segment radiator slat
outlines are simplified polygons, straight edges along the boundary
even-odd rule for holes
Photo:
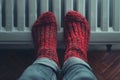
[[[61,0],[55,0],[51,1],[53,2],[53,7],[52,8],[54,13],[56,17],[58,28],[57,27],[58,31],[59,31],[61,27]]]
[[[29,27],[31,30],[31,27],[36,19],[37,19],[37,0],[29,0],[29,5],[28,3],[29,7]],[[32,3],[32,7],[31,5]]]
[[[40,9],[41,13],[43,13],[47,11],[49,11],[49,0],[40,0]]]
[[[2,28],[2,1],[0,0],[0,31]]]
[[[65,4],[64,6],[65,6],[64,10],[65,8],[65,13],[67,13],[69,11],[74,9],[73,6],[73,0],[64,0]]]
[[[114,0],[113,3],[113,29],[116,31],[120,31],[120,0]]]
[[[98,0],[89,0],[89,8],[88,6],[89,9],[88,14],[88,18],[91,28],[92,31],[96,31],[97,29],[97,23],[98,25],[97,19],[98,13],[97,15],[98,11],[97,13],[98,5]]]
[[[5,29],[8,31],[12,31],[13,30],[14,22],[13,17],[14,19],[13,14],[14,5],[13,7],[14,1],[12,0],[6,0],[5,4],[6,3],[5,11],[6,19],[5,18],[6,22],[5,25],[6,23]]]
[[[85,17],[85,0],[76,0],[76,5],[77,11],[78,11],[84,15]]]
[[[101,24],[101,30],[106,31],[108,31],[109,25],[109,7],[110,1],[108,0],[101,0],[101,22],[100,20]]]
[[[25,0],[17,0],[17,29],[20,31],[24,31],[25,27]]]

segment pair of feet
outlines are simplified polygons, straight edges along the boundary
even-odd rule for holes
[[[85,17],[82,16],[79,12],[73,11],[69,11],[66,15],[64,19],[64,33],[65,45],[66,47],[64,55],[65,55],[64,60],[65,62],[68,58],[73,57],[77,57],[83,59],[85,61],[87,61],[87,49],[89,41],[90,35],[90,28],[88,23]],[[32,29],[33,39],[35,46],[35,47],[37,51],[37,58],[40,58],[45,57],[51,59],[57,63],[58,65],[59,63],[58,58],[56,50],[57,48],[56,44],[57,40],[56,38],[57,30],[57,26],[56,19],[53,13],[51,12],[47,12],[45,13],[44,13],[37,19],[33,25]]]

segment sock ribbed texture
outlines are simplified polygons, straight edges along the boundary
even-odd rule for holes
[[[53,13],[51,12],[45,12],[47,13],[43,13],[36,21],[33,25],[32,30],[33,36],[33,40],[35,44],[35,47],[37,51],[37,58],[40,58],[45,57],[53,60],[58,64],[59,64],[58,62],[58,58],[56,50],[56,40],[57,26],[55,17]]]
[[[77,57],[82,59],[87,62],[87,49],[90,36],[90,29],[89,25],[87,21],[79,12],[73,11],[69,11],[66,15],[64,21],[65,21],[64,26],[64,37],[66,42],[65,43],[66,46],[65,55],[64,61],[71,57]]]

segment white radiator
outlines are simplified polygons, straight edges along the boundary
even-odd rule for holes
[[[100,43],[109,44],[120,43],[120,0],[0,0],[0,45],[1,45],[0,47],[8,46],[12,47],[12,45],[18,45],[17,47],[22,45],[25,46],[30,47],[32,44],[31,31],[31,27],[33,23],[41,13],[48,11],[52,11],[56,15],[58,26],[58,45],[62,43],[63,40],[62,35],[63,30],[62,25],[63,27],[63,21],[65,13],[70,10],[75,10],[81,12],[88,20],[90,24],[91,28],[91,38],[90,42],[91,44],[93,43],[97,44]]]

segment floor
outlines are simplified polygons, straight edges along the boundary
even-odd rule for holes
[[[34,50],[0,50],[0,80],[16,80],[21,74],[24,70],[26,68],[35,60],[35,57]],[[89,51],[88,53],[89,63],[93,69],[94,72],[98,79],[99,80],[120,80],[120,51],[113,51],[109,52],[103,51]],[[63,50],[58,50],[59,54],[60,57],[63,58],[62,56]]]

